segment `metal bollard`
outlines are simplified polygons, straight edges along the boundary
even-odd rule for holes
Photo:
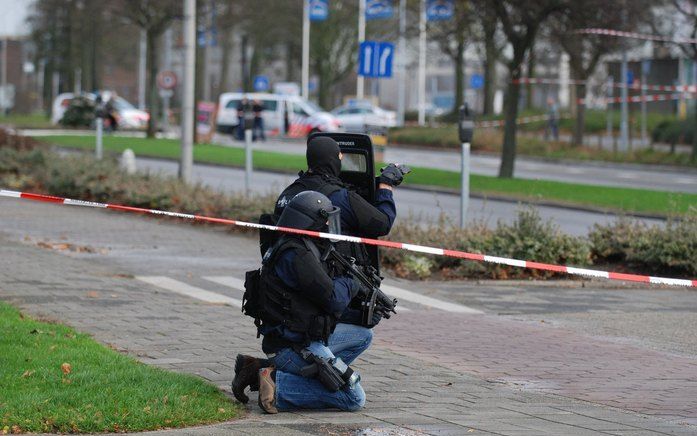
[[[460,210],[460,227],[464,228],[466,224],[466,215],[469,201],[470,157],[471,142],[473,138],[474,124],[474,119],[466,102],[460,109],[459,113],[458,134],[462,145],[461,160],[461,187]]]
[[[121,159],[121,166],[124,171],[128,174],[135,174],[137,169],[136,164],[136,158],[134,152],[130,149],[126,149],[123,153]]]
[[[97,161],[103,159],[103,141],[102,143],[103,135],[103,118],[99,117],[96,120],[96,148],[95,153]]]
[[[245,192],[248,197],[251,193],[251,180],[253,168],[252,167],[252,129],[246,129],[245,132]]]

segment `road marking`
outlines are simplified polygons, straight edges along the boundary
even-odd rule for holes
[[[462,305],[448,302],[425,296],[417,293],[393,286],[382,284],[381,289],[389,296],[420,304],[426,306],[431,307],[449,312],[475,314],[482,314],[485,312]]]
[[[217,304],[223,304],[242,308],[242,302],[224,295],[212,292],[186,284],[177,280],[162,276],[136,276],[135,278],[139,280],[169,291],[182,295],[188,296],[205,302]]]
[[[238,290],[243,291],[245,290],[244,285],[244,280],[239,279],[231,276],[204,276],[203,279],[209,281],[228,287]]]

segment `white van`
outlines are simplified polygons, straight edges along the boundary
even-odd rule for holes
[[[273,135],[285,135],[295,137],[303,137],[315,132],[335,132],[342,131],[342,126],[337,118],[313,103],[307,101],[298,96],[266,93],[222,93],[219,98],[219,103],[216,121],[218,132],[231,133],[236,129],[239,122],[237,108],[244,96],[251,102],[258,100],[264,108],[262,114],[265,130]]]

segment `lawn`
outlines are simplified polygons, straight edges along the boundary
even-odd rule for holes
[[[0,434],[24,432],[59,432],[63,433],[139,431],[181,427],[233,419],[242,413],[239,405],[230,401],[214,386],[195,376],[173,373],[146,365],[97,343],[88,336],[63,325],[37,321],[25,316],[8,304],[0,302],[0,421]]]
[[[500,195],[518,198],[522,200],[543,201],[600,208],[615,211],[645,213],[668,215],[686,213],[690,207],[697,205],[697,194],[673,193],[640,189],[620,188],[523,179],[500,179],[496,177],[472,175],[470,182],[472,192],[484,195]],[[137,156],[148,156],[175,159],[179,157],[180,149],[178,141],[162,139],[128,138],[108,136],[104,138],[104,149],[114,152],[120,152],[131,147]],[[460,176],[458,172],[415,167],[405,180],[405,185],[415,185],[457,189],[460,183]],[[194,159],[198,162],[235,166],[239,167],[244,165],[244,150],[207,144],[198,144],[194,150]],[[278,152],[254,151],[254,168],[261,169],[295,172],[306,167],[304,156],[287,154]],[[86,136],[49,136],[37,138],[52,144],[75,148],[94,149],[94,137]]]
[[[32,114],[12,114],[5,116],[0,116],[0,125],[9,125],[15,128],[22,129],[39,129],[55,127],[50,124],[50,119],[43,113],[34,113]]]

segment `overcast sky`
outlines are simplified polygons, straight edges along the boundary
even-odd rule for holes
[[[30,8],[35,0],[0,0],[0,37],[8,37],[13,38],[26,36],[29,31],[26,21]]]

